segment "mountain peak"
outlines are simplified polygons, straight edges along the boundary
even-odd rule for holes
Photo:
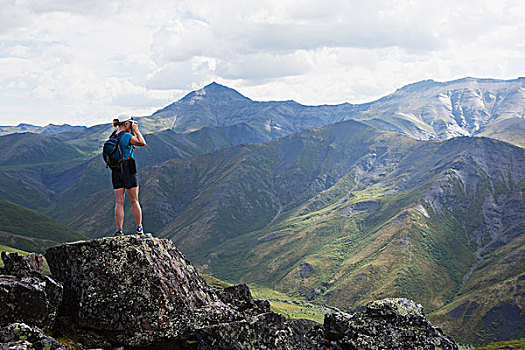
[[[209,84],[198,90],[193,91],[186,95],[181,101],[185,101],[197,99],[201,100],[204,99],[209,99],[214,101],[222,101],[226,102],[239,101],[251,101],[250,99],[241,94],[237,91],[233,89],[215,82]]]
[[[426,79],[428,80],[424,80],[409,84],[406,85],[396,90],[399,91],[410,92],[414,92],[422,89],[426,89],[437,85],[442,84],[431,79]]]

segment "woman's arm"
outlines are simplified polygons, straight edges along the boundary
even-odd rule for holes
[[[129,143],[135,146],[145,146],[146,144],[145,140],[143,136],[140,132],[136,123],[133,123],[132,126],[132,130],[136,136],[132,136],[130,139]]]

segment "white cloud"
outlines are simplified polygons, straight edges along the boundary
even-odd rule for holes
[[[106,121],[116,114],[149,114],[187,92],[214,80],[238,89],[252,99],[293,99],[306,104],[313,104],[369,101],[391,92],[405,84],[424,79],[449,80],[465,76],[513,78],[524,74],[525,23],[522,19],[525,3],[517,0],[498,1],[480,0],[472,1],[354,0],[261,0],[256,3],[237,0],[182,0],[177,2],[160,0],[0,0],[0,124],[15,124],[22,118],[37,124],[49,122],[92,123]]]
[[[177,89],[182,90],[195,88],[211,78],[212,76],[213,65],[200,57],[196,57],[187,61],[179,61],[167,64],[156,70],[148,76],[148,80],[147,87],[151,89],[166,90],[170,90]]]
[[[217,65],[216,75],[226,79],[242,79],[255,82],[255,83],[276,78],[300,75],[305,73],[312,68],[308,53],[301,50],[293,54],[279,55],[273,55],[268,53],[250,54],[241,56],[229,61],[225,60],[221,60]]]

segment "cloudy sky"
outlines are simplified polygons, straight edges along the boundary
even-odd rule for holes
[[[279,0],[266,1],[206,0],[174,1],[152,0],[0,0],[0,125],[64,123],[87,125],[110,121],[117,114],[146,115],[213,81],[229,86],[255,100],[294,100],[308,105],[368,102],[390,93],[403,85],[425,79],[445,81],[467,76],[512,79],[525,75],[525,0],[462,1],[399,1],[377,0],[356,1],[308,0],[299,1]]]

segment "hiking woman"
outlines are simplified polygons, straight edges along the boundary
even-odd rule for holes
[[[132,214],[137,226],[136,233],[140,235],[144,234],[142,223],[142,213],[138,198],[139,190],[136,164],[133,155],[134,146],[145,146],[146,144],[143,136],[140,132],[136,123],[131,117],[124,116],[125,120],[120,122],[118,118],[113,120],[113,126],[118,128],[117,135],[120,139],[119,143],[122,153],[122,165],[120,170],[112,171],[112,180],[115,196],[115,217],[117,228],[115,236],[123,236],[124,209],[125,191],[127,191],[129,200],[131,204]]]

